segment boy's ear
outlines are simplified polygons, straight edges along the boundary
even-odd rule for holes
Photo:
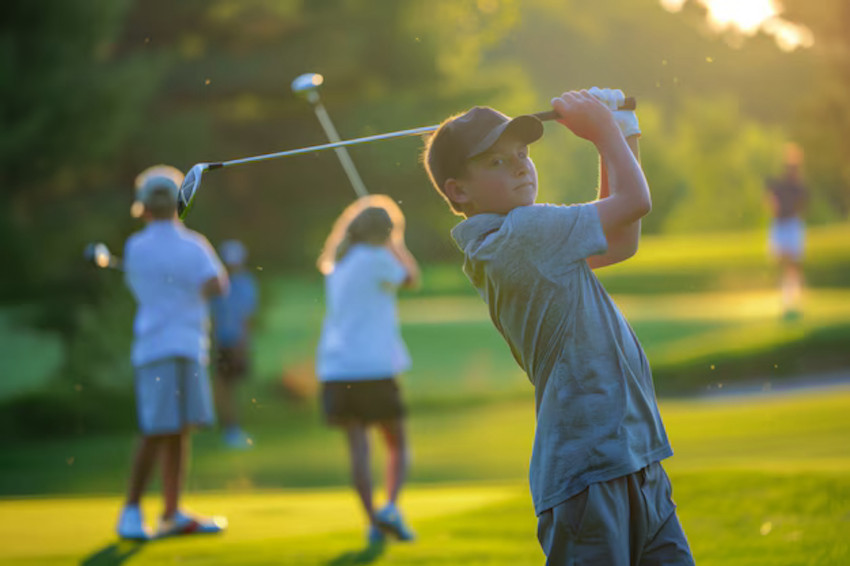
[[[450,200],[459,204],[464,204],[469,202],[470,198],[461,182],[454,178],[448,178],[444,184],[444,189],[447,196]]]

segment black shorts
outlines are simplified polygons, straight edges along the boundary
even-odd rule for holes
[[[215,375],[220,379],[224,381],[233,382],[241,380],[247,376],[248,370],[248,349],[242,346],[228,347],[221,346],[216,349],[215,356]]]
[[[406,415],[406,409],[401,399],[400,390],[395,378],[386,378],[364,381],[330,381],[322,383],[322,406],[326,421],[333,426],[354,422],[362,424],[401,419]]]

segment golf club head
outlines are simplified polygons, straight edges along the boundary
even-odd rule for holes
[[[318,89],[323,82],[323,76],[316,73],[305,73],[295,78],[291,85],[292,91],[297,94],[305,97],[309,102],[314,103],[318,101]]]
[[[205,163],[200,163],[193,166],[185,176],[178,193],[177,211],[180,218],[182,219],[187,215],[196,194],[200,186],[203,174],[209,168],[209,164]]]
[[[120,263],[116,257],[112,255],[107,245],[102,242],[93,242],[86,245],[84,249],[84,258],[89,262],[100,268],[118,268]]]

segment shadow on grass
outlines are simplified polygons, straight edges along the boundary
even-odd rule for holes
[[[110,544],[88,556],[80,562],[80,566],[111,566],[123,564],[127,560],[139,552],[144,546],[145,542],[119,541]]]
[[[358,551],[348,551],[338,556],[327,563],[327,566],[343,566],[369,564],[375,562],[385,551],[386,547],[386,543],[382,541],[369,544],[366,548]]]

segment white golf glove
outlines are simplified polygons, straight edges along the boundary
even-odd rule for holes
[[[593,87],[588,89],[588,93],[596,98],[612,111],[616,123],[623,133],[625,137],[640,135],[641,132],[636,114],[634,110],[622,110],[618,109],[625,103],[625,95],[620,89],[612,89]]]

